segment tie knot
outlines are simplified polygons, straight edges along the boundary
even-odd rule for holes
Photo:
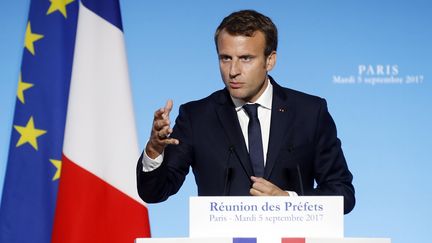
[[[243,107],[250,118],[258,118],[257,110],[259,105],[259,104],[254,103],[256,104],[245,104]]]

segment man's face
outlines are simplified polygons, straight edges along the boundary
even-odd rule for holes
[[[235,98],[243,100],[245,102],[255,102],[265,90],[268,83],[267,72],[271,70],[275,64],[276,58],[276,52],[272,52],[267,58],[264,54],[265,44],[265,37],[263,33],[257,30],[252,37],[242,36],[234,36],[223,30],[222,30],[219,35],[217,42],[218,46],[219,65],[222,78],[231,96]]]

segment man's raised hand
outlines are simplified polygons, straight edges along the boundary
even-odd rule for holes
[[[173,105],[173,100],[168,100],[164,108],[160,108],[154,113],[154,117],[153,124],[151,132],[150,139],[147,144],[145,149],[146,153],[150,158],[154,159],[162,153],[167,145],[172,144],[176,145],[179,144],[179,140],[169,137],[172,132],[172,128],[170,126],[169,113],[171,112]]]

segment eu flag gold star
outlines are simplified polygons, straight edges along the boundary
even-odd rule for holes
[[[30,21],[29,21],[26,28],[25,37],[25,48],[33,55],[35,55],[34,44],[34,42],[39,40],[43,38],[44,36],[39,34],[33,33],[32,33]]]
[[[36,150],[38,150],[37,138],[42,135],[46,133],[47,133],[47,131],[38,129],[35,128],[34,123],[33,116],[31,116],[25,127],[16,125],[14,125],[15,130],[21,135],[16,145],[16,147],[18,147],[26,143],[28,143]]]
[[[31,83],[27,83],[22,81],[22,76],[20,72],[19,77],[17,92],[17,98],[20,100],[22,104],[25,104],[24,93],[24,91],[34,86],[35,85]]]
[[[61,170],[61,160],[50,159],[50,161],[56,168],[56,172],[52,179],[52,181],[54,181],[60,178]]]
[[[57,11],[61,12],[64,17],[67,18],[66,5],[73,2],[75,0],[50,0],[51,4],[47,12],[47,16],[48,15],[56,11]]]

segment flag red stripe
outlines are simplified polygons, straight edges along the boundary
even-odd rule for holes
[[[80,167],[63,155],[61,175],[52,242],[127,242],[134,242],[134,239],[140,237],[150,237],[150,227],[148,221],[148,213],[147,208],[130,197],[91,173]],[[134,176],[133,171],[130,176]]]
[[[306,242],[305,238],[282,238],[282,239],[281,243],[304,243]]]

